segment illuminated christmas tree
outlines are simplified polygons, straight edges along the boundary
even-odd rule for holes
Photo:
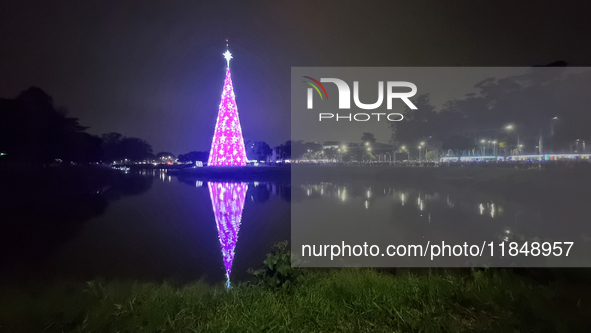
[[[231,53],[227,50],[223,55],[227,61],[227,67],[225,80],[217,119],[208,162],[208,166],[245,166],[247,162],[246,153],[236,103],[231,77],[229,62],[232,57]]]
[[[208,185],[218,232],[227,279],[227,286],[230,287],[230,275],[239,231],[246,194],[248,187],[247,183],[233,183],[209,182]]]

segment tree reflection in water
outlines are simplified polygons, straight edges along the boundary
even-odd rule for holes
[[[219,237],[227,280],[226,285],[230,289],[230,277],[241,220],[245,201],[245,197],[248,187],[247,183],[242,182],[238,183],[220,182],[209,182],[208,186]]]
[[[67,168],[63,170],[59,169],[48,172],[29,172],[13,173],[11,177],[6,176],[10,182],[6,182],[11,194],[10,200],[2,200],[0,206],[3,216],[0,226],[0,266],[11,271],[10,277],[18,280],[22,277],[33,276],[42,263],[48,259],[57,249],[76,237],[87,221],[104,213],[110,203],[127,196],[136,196],[151,189],[153,178],[98,169]]]

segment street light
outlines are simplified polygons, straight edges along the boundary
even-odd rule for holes
[[[406,151],[407,151],[407,161],[410,161],[410,153],[408,149],[405,148],[407,147],[403,145],[402,147],[401,145],[401,150]]]
[[[423,158],[426,159],[427,147],[426,149],[425,142],[421,142],[420,145],[424,147],[424,149]],[[420,149],[419,150],[420,152]]]
[[[340,154],[340,159],[342,163],[343,161],[343,153],[346,153],[347,151],[347,147],[348,146],[344,145],[343,144],[341,148],[338,148],[338,150]]]
[[[552,118],[551,125],[551,135],[553,138],[554,134],[554,120],[558,120],[558,117],[556,116]]]
[[[495,140],[493,141],[492,142],[494,146],[494,153],[495,157],[497,156],[496,149],[496,145],[497,141]]]
[[[520,143],[520,139],[519,134],[520,133],[516,132],[517,138],[517,146],[519,147],[521,146]],[[514,125],[511,124],[504,127],[508,130],[512,130],[514,129]],[[518,156],[520,153],[520,149],[518,148]]]
[[[480,142],[482,145],[481,150],[481,154],[483,157],[486,153],[486,141],[485,139],[481,139]]]

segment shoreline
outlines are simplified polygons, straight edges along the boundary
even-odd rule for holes
[[[208,181],[268,181],[291,182],[291,166],[268,166],[262,167],[246,166],[244,167],[204,167],[194,168],[172,169],[167,170],[169,174],[181,178]]]

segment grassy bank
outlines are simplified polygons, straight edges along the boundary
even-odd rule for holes
[[[209,332],[278,331],[339,331],[362,332],[376,331],[431,332],[492,331],[582,331],[586,324],[581,300],[559,301],[557,287],[539,284],[504,271],[476,271],[466,275],[440,273],[392,275],[366,269],[340,269],[327,271],[307,271],[292,288],[271,289],[261,284],[240,283],[227,290],[222,285],[213,287],[200,283],[182,286],[162,284],[111,282],[90,282],[86,284],[58,284],[39,293],[19,291],[4,292],[0,304],[0,332],[184,332],[205,331]]]

